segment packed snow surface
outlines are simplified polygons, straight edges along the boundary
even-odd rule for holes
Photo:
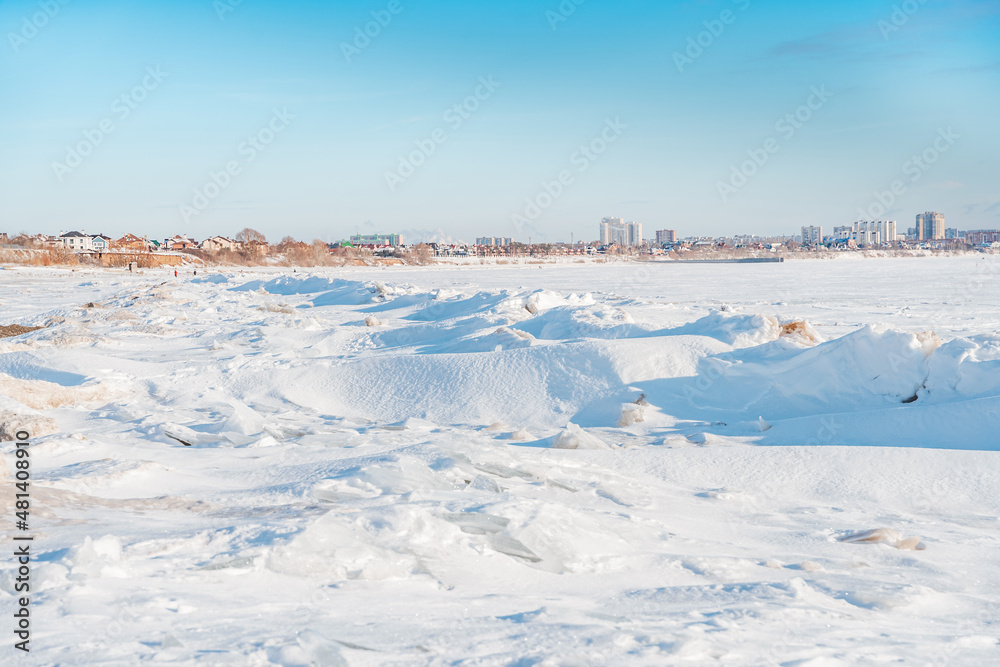
[[[23,664],[442,665],[718,665],[1000,664],[1000,263],[989,257],[793,262],[765,265],[577,264],[324,270],[260,269],[186,273],[7,268],[0,270],[0,323],[45,327],[0,341],[0,434],[4,540],[14,532],[13,433],[32,430],[32,650]],[[0,558],[0,595],[14,607],[15,562]]]

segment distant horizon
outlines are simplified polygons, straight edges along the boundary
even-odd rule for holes
[[[592,236],[603,211],[688,236],[789,235],[803,226],[842,226],[864,217],[911,222],[919,211],[941,210],[958,230],[1000,228],[1000,134],[994,117],[1000,101],[1000,5],[994,2],[928,0],[906,4],[853,0],[820,9],[790,2],[738,0],[668,3],[640,0],[625,7],[578,0],[506,3],[501,6],[378,0],[368,3],[181,2],[132,4],[16,1],[0,4],[0,22],[6,45],[0,48],[0,85],[16,93],[0,111],[0,139],[4,147],[0,228],[9,231],[101,230],[110,235],[141,229],[154,236],[232,234],[247,226],[273,238],[339,240],[355,233],[394,232],[411,239],[448,241],[492,234],[544,242]]]
[[[802,225],[798,228],[789,232],[769,234],[753,232],[740,232],[716,235],[696,234],[686,234],[681,230],[674,229],[679,240],[697,238],[731,238],[748,237],[765,239],[770,238],[792,238],[801,235],[802,227],[821,227],[825,235],[831,235],[835,227],[848,227],[855,222],[865,221],[859,219],[846,224],[822,225]],[[404,245],[424,243],[462,243],[473,245],[475,239],[488,237],[507,238],[502,234],[491,234],[487,231],[479,232],[468,238],[450,237],[446,240],[435,238],[408,238],[407,233],[389,229],[368,231],[360,235],[384,235],[399,234]],[[89,231],[84,228],[58,230],[54,232],[21,230],[16,233],[0,229],[0,234],[7,233],[10,239],[22,233],[52,236],[75,232],[88,236],[104,236],[116,239],[128,234],[134,234],[136,230],[119,231],[111,234]],[[309,237],[299,237],[291,233],[286,233],[279,237],[273,237],[256,228],[251,228],[262,233],[270,244],[280,243],[286,236],[290,236],[297,241],[309,243],[317,239],[329,244],[348,240],[360,232],[350,232],[341,236],[324,238],[320,236]],[[599,240],[600,234],[593,238],[580,237],[573,239],[534,239],[510,237],[515,243],[552,244],[592,243]],[[194,242],[217,236],[232,237],[244,228],[224,233],[216,231],[210,231],[201,236],[180,233],[152,236],[148,234],[143,235],[151,240],[169,239],[176,235],[187,236]],[[959,232],[978,231],[985,229],[999,229],[1000,225],[993,228],[965,228],[952,225],[945,214],[946,229],[954,229]],[[671,228],[647,229],[643,223],[643,239],[651,241],[656,239],[656,233]],[[911,227],[891,218],[884,218],[897,223],[899,233],[904,234]],[[607,219],[621,216],[602,216]],[[916,214],[914,218],[914,229],[916,222]]]

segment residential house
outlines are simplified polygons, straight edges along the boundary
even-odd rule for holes
[[[94,251],[102,253],[108,251],[113,242],[111,238],[101,234],[91,237],[91,246]]]
[[[76,231],[73,231],[60,234],[58,238],[63,246],[65,248],[71,252],[86,252],[92,250],[92,237],[84,233]]]
[[[62,248],[63,243],[59,236],[49,236],[42,234],[31,235],[23,236],[22,240],[24,246],[31,247],[49,249]]]
[[[169,250],[184,250],[198,247],[198,244],[185,235],[175,235],[174,237],[164,240],[163,247]]]
[[[112,247],[119,250],[127,250],[145,252],[151,249],[149,243],[146,239],[138,237],[130,233],[126,233],[123,237],[113,242]]]
[[[238,244],[240,249],[248,255],[261,256],[267,255],[269,251],[269,245],[266,241],[254,240],[250,240]]]
[[[234,241],[223,236],[214,236],[204,240],[199,247],[206,252],[218,252],[222,250],[237,250],[237,245]]]

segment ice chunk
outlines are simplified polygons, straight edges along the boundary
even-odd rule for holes
[[[229,399],[233,409],[232,415],[226,420],[221,429],[222,432],[233,432],[245,435],[255,435],[261,433],[264,428],[264,418],[254,410],[245,404],[235,399]]]
[[[466,488],[473,491],[483,491],[491,493],[500,493],[502,490],[498,484],[493,480],[482,475],[477,475],[469,484]]]
[[[93,577],[126,577],[124,570],[120,566],[122,559],[122,544],[118,537],[111,535],[106,535],[96,540],[87,536],[82,544],[74,550],[71,557],[72,569],[72,575],[81,575]]]
[[[566,430],[561,433],[554,442],[553,447],[559,449],[611,449],[608,445],[597,437],[587,433],[579,426],[571,422],[567,424]]]
[[[644,405],[633,403],[623,404],[620,417],[617,423],[617,427],[625,427],[645,421],[645,412]]]
[[[508,526],[509,520],[500,516],[475,512],[463,512],[459,513],[444,514],[441,518],[455,524],[464,532],[479,535],[499,533]]]
[[[166,423],[160,426],[160,431],[166,436],[186,446],[211,444],[219,441],[219,436],[211,434],[195,431],[185,426],[176,424]]]
[[[491,546],[498,552],[533,563],[540,562],[542,559],[529,548],[517,539],[503,535],[493,535],[490,541]]]

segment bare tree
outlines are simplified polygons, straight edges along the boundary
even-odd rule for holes
[[[261,233],[251,228],[245,228],[236,234],[234,239],[239,245],[244,256],[251,259],[257,259],[266,254],[267,254],[267,244],[266,237]]]
[[[433,263],[433,253],[431,247],[425,243],[421,243],[407,251],[404,257],[407,263],[415,265],[427,265]]]
[[[266,242],[265,236],[261,233],[251,228],[245,228],[236,234],[234,240],[242,244],[245,244],[252,241],[262,242]]]

